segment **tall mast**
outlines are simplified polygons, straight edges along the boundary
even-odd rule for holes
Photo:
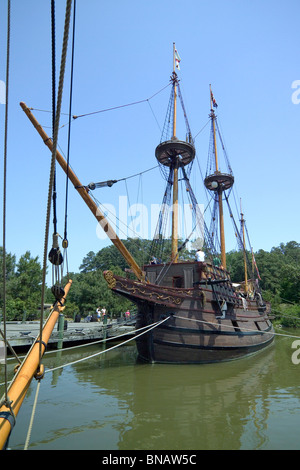
[[[173,163],[174,167],[173,178],[173,201],[172,224],[172,247],[171,258],[175,264],[178,260],[178,156],[176,155]],[[176,68],[176,60],[175,53],[176,55],[175,43],[173,43],[173,72],[172,76],[174,95],[173,121],[173,135],[172,140],[176,140],[176,131],[177,109],[177,75],[175,70]]]
[[[61,154],[57,150],[56,155],[56,160],[67,175],[80,195],[83,199],[100,224],[101,226],[118,250],[122,255],[129,265],[138,279],[142,281],[145,277],[143,272],[120,239],[116,234],[103,214],[89,195],[86,189],[81,183],[73,171],[67,165],[67,163]],[[25,103],[21,102],[20,105],[27,116],[42,138],[44,142],[52,152],[52,141],[48,136],[31,112]]]
[[[220,237],[221,253],[221,263],[225,270],[226,268],[226,254],[225,241],[224,224],[223,203],[222,198],[223,190],[222,185],[218,185],[218,192],[219,214]],[[210,86],[210,93],[211,111],[211,115],[213,127],[214,146],[216,173],[219,173],[218,162],[217,146],[216,137],[215,114],[213,107],[213,103],[211,85]]]
[[[216,132],[215,119],[215,115],[213,107],[213,97],[211,88],[211,84],[210,87],[210,100],[211,114],[210,116],[212,120],[213,128],[214,149],[215,159],[216,172],[218,172],[219,171],[218,166],[218,156],[217,151]]]
[[[243,217],[241,201],[240,202],[241,220],[242,231],[243,235],[243,245],[244,261],[244,265],[245,283],[245,291],[247,294],[248,290],[248,284],[247,267],[246,252],[245,233],[245,221]]]
[[[212,121],[213,137],[214,146],[215,164],[215,170],[214,174],[207,176],[204,181],[206,188],[217,193],[218,200],[219,214],[220,246],[221,244],[221,264],[225,270],[226,268],[226,258],[225,237],[224,224],[223,203],[222,196],[224,191],[229,188],[233,185],[234,179],[231,174],[225,174],[220,172],[219,168],[217,147],[216,136],[216,122],[215,124],[216,116],[214,110],[215,103],[210,84],[210,100],[211,110],[210,117]]]
[[[173,187],[172,230],[171,240],[172,242],[171,261],[176,263],[178,260],[178,172],[180,167],[182,168],[191,163],[195,156],[195,149],[192,143],[179,140],[176,135],[177,111],[177,87],[180,93],[178,78],[176,71],[176,61],[180,60],[174,44],[173,42],[173,72],[171,78],[173,87],[172,91],[173,95],[173,127],[171,140],[169,140],[162,142],[156,147],[155,156],[160,164],[169,168],[169,178],[172,173],[173,175],[172,179]]]

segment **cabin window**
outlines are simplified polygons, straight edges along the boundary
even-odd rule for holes
[[[181,288],[183,285],[183,278],[179,276],[175,276],[174,278],[173,276],[173,287]]]

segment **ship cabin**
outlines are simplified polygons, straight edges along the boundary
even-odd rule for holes
[[[146,274],[146,278],[150,284],[155,284],[168,287],[177,288],[193,288],[199,283],[203,284],[210,280],[230,280],[230,273],[222,268],[223,267],[213,265],[205,262],[189,261],[185,261],[181,262],[170,264],[151,263],[151,264],[144,265],[143,269]]]

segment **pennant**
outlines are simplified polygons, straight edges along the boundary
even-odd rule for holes
[[[253,251],[252,252],[252,258],[253,264],[255,267],[259,280],[261,280],[260,274],[257,266]]]
[[[181,60],[180,56],[179,55],[177,50],[175,48],[175,65],[178,70],[180,70],[180,66],[179,64]]]
[[[213,105],[213,107],[217,108],[218,106],[211,90],[211,98]]]

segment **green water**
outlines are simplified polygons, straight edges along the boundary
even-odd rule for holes
[[[277,337],[275,343],[264,351],[253,356],[229,363],[201,365],[179,365],[141,364],[136,361],[136,349],[134,342],[85,362],[73,365],[58,371],[48,372],[41,383],[36,413],[30,440],[29,450],[81,449],[118,450],[202,450],[243,449],[247,450],[262,449],[300,449],[299,427],[300,423],[300,364],[294,364],[292,360],[294,338]],[[9,443],[10,449],[23,449],[29,424],[36,388],[36,381],[33,381],[18,416]],[[96,345],[65,352],[58,352],[45,356],[43,362],[48,370],[62,363],[67,363],[100,351],[101,346]],[[290,334],[300,335],[300,331],[290,331]]]

